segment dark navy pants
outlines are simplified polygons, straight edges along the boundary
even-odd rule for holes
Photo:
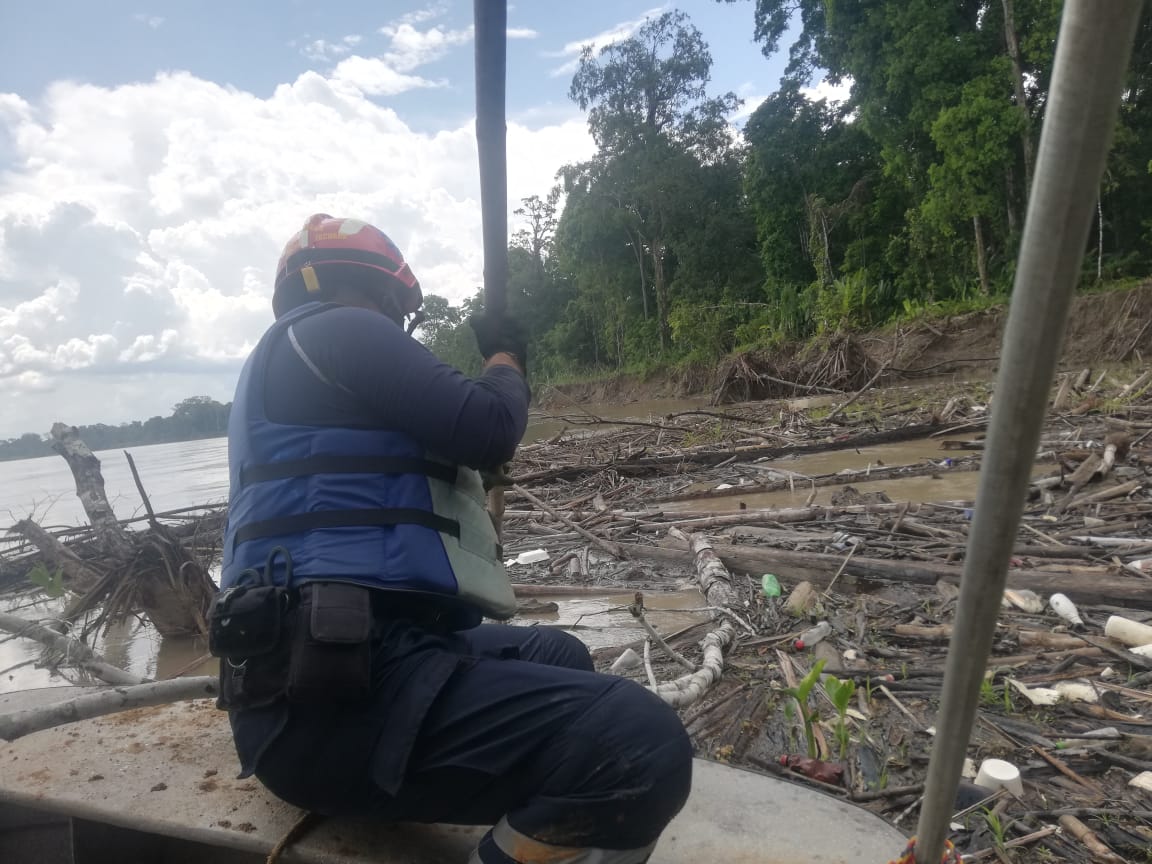
[[[390,821],[491,825],[503,819],[516,832],[554,846],[631,850],[651,845],[684,804],[691,784],[691,744],[676,713],[648,690],[633,682],[594,672],[588,650],[573,636],[553,628],[488,625],[438,638],[421,651],[450,656],[454,666],[429,703],[414,711],[415,728],[398,735],[395,715],[385,724],[373,724],[357,712],[296,713],[262,756],[255,774],[280,798],[321,813],[361,810]],[[375,712],[405,711],[406,691],[419,691],[424,682],[417,670],[398,684],[393,670],[389,703],[376,705]],[[402,780],[387,792],[373,766],[389,760],[390,748],[407,748]]]

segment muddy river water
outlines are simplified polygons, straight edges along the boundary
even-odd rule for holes
[[[131,449],[146,488],[157,512],[222,501],[227,495],[227,462],[225,441],[214,439]],[[0,529],[28,515],[47,527],[82,524],[85,520],[66,464],[58,456],[0,463]],[[161,639],[145,621],[124,622],[97,639],[95,646],[110,662],[144,677],[163,678],[184,672],[208,674],[215,666],[199,639]],[[569,628],[592,647],[626,644],[642,635],[627,610],[630,594],[611,594],[600,597],[548,597],[559,606],[555,612],[526,614],[520,623]],[[774,479],[768,472],[784,470],[808,476],[946,459],[936,440],[927,440],[803,456],[741,468],[739,474],[762,481]],[[978,473],[940,471],[938,475],[895,480],[869,481],[858,476],[846,478],[861,493],[880,487],[895,501],[971,500],[975,497]],[[70,683],[35,666],[39,645],[0,634],[0,692]],[[619,405],[593,405],[554,411],[574,419],[650,418],[707,406],[700,400],[657,400]],[[667,508],[724,511],[747,508],[800,506],[808,499],[812,487],[799,477],[793,490],[677,503]],[[689,611],[704,605],[699,593],[691,590],[645,597],[652,622],[662,633],[671,633],[701,621],[700,614]],[[141,506],[122,451],[99,452],[110,500],[119,516],[127,518],[140,515]],[[41,593],[21,593],[0,599],[0,609],[32,619],[48,618],[59,611],[60,601],[45,599]],[[571,422],[536,415],[525,437],[526,443],[553,436],[564,428],[580,428]],[[837,486],[818,487],[816,503],[828,503]],[[526,573],[513,573],[513,578],[522,580]]]
[[[847,472],[843,481],[862,493],[883,491],[895,502],[970,501],[975,499],[979,478],[978,471],[950,470],[946,459],[970,454],[942,451],[938,439],[924,439],[879,446],[819,453],[755,464],[756,468],[748,469],[748,462],[739,469],[740,474],[754,481],[763,482],[782,479],[785,471],[796,474],[792,488],[768,492],[739,494],[739,480],[730,481],[732,494],[707,499],[679,501],[660,505],[665,510],[678,510],[728,512],[744,509],[801,507],[807,503],[814,487],[804,478]],[[869,480],[866,473],[877,468],[935,463],[939,468],[934,473],[916,477]],[[829,505],[833,495],[842,489],[840,485],[818,486],[812,504]],[[718,488],[717,484],[699,484],[683,491],[692,492]]]

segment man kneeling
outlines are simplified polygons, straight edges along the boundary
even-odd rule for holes
[[[364,814],[392,821],[494,825],[472,857],[473,862],[592,862],[640,864],[648,859],[659,835],[685,803],[691,782],[691,746],[678,716],[656,696],[633,682],[596,673],[583,643],[560,630],[481,624],[482,618],[509,619],[516,609],[477,469],[493,470],[511,458],[527,424],[526,337],[511,318],[479,315],[470,320],[484,361],[483,376],[473,380],[441,362],[411,336],[423,300],[419,284],[395,244],[371,224],[320,214],[290,240],[278,265],[273,303],[276,319],[248,359],[239,380],[229,424],[230,502],[220,596],[213,611],[213,651],[222,657],[220,706],[228,709],[241,766],[283,800],[321,814]]]

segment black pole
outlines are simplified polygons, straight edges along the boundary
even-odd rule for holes
[[[507,0],[474,0],[476,104],[476,131],[479,161],[484,257],[484,299],[486,311],[499,314],[505,311],[508,261],[506,121],[505,116],[506,46]]]

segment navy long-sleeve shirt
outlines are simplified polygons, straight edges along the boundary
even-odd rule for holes
[[[474,468],[491,468],[510,460],[526,429],[529,391],[522,374],[508,366],[492,366],[480,377],[472,380],[436,357],[387,316],[368,309],[341,306],[302,319],[292,326],[289,338],[280,340],[271,350],[265,384],[265,412],[271,421],[306,425],[393,429],[410,435],[442,458]]]
[[[442,362],[388,317],[359,307],[336,307],[299,320],[270,350],[263,392],[265,413],[270,421],[303,425],[393,429],[410,435],[439,457],[474,468],[495,467],[510,459],[526,428],[529,391],[522,374],[508,366],[493,366],[475,380]],[[431,648],[439,645],[442,637],[415,630],[408,621],[384,622],[375,645],[373,705],[356,714],[382,743],[372,758],[376,781],[385,792],[394,792],[401,780],[413,740],[429,705],[456,668],[457,656]],[[264,753],[280,735],[290,717],[323,735],[332,724],[333,713],[346,710],[338,706],[293,706],[281,701],[268,707],[230,712],[243,777],[252,773]]]

